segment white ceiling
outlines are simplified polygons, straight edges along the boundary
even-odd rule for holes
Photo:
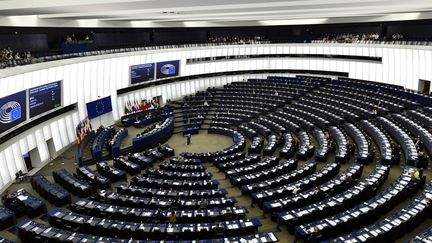
[[[7,26],[94,27],[197,27],[230,26],[290,25],[359,22],[389,21],[423,19],[432,19],[432,0],[284,0],[178,0],[0,0],[0,26]]]

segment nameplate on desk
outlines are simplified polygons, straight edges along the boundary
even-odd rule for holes
[[[21,201],[24,201],[28,199],[28,196],[20,195],[16,197]]]
[[[240,227],[236,224],[231,224],[226,227],[229,229],[237,229]]]

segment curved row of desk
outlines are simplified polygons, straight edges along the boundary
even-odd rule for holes
[[[32,236],[40,239],[67,238],[93,241],[106,240],[98,237],[168,240],[214,239],[213,242],[241,239],[259,242],[274,242],[278,240],[272,232],[255,235],[261,223],[258,219],[246,217],[249,208],[237,205],[237,198],[228,197],[228,192],[206,170],[205,162],[212,162],[236,186],[280,226],[285,226],[295,238],[306,242],[333,241],[343,242],[392,241],[400,238],[429,216],[432,196],[430,183],[423,189],[426,179],[417,163],[422,152],[430,153],[431,120],[432,109],[422,106],[431,101],[426,97],[412,95],[400,88],[347,79],[336,80],[302,77],[269,77],[265,79],[252,79],[246,82],[236,82],[212,90],[210,107],[217,111],[207,132],[232,137],[233,145],[213,153],[181,153],[183,159],[173,158],[168,161],[162,160],[170,156],[158,150],[145,154],[121,156],[113,162],[100,162],[95,172],[88,167],[79,167],[76,177],[65,171],[57,172],[54,180],[72,192],[87,197],[76,201],[67,209],[54,209],[47,214],[50,227],[29,220],[18,224],[19,236],[28,241]],[[174,129],[174,116],[165,119],[159,128],[134,140],[134,146],[143,148],[148,141],[160,140]],[[190,104],[183,114],[191,115],[201,114],[200,104],[205,96],[199,94],[183,99]],[[115,187],[116,191],[110,191],[111,185],[102,180],[114,181],[116,171],[135,175],[129,182]],[[162,162],[157,169],[141,166],[141,156]],[[395,171],[400,164],[403,168],[396,179],[389,177],[390,171]],[[170,217],[172,210],[177,214],[176,222],[172,223]],[[391,212],[397,206],[403,206],[401,212]],[[95,194],[96,188],[108,188]],[[76,233],[67,232],[71,228],[76,229]],[[418,133],[420,143],[414,142]],[[414,196],[409,204],[404,201]],[[379,219],[384,213],[388,217]]]

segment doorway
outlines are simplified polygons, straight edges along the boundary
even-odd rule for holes
[[[30,164],[32,168],[41,168],[42,166],[41,160],[38,149],[37,147],[28,152],[29,155],[29,158]],[[29,173],[31,169],[28,167],[27,166]]]
[[[419,84],[418,91],[423,94],[428,95],[430,94],[430,86],[431,81],[420,79],[419,80]]]
[[[31,158],[29,153],[25,153],[24,155],[23,153],[23,157],[27,170],[27,171],[31,171],[33,168],[32,161],[31,163]]]

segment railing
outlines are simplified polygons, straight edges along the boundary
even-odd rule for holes
[[[325,43],[346,44],[371,44],[392,45],[406,45],[427,46],[432,46],[432,42],[430,41],[416,41],[396,40],[392,40],[388,41],[378,40],[377,41],[373,40],[355,40],[351,41],[335,40],[313,40],[309,43],[321,44],[319,43]]]
[[[259,41],[255,41],[251,42],[229,42],[207,43],[186,44],[176,45],[150,46],[140,47],[122,48],[103,50],[99,50],[84,52],[73,53],[65,54],[61,54],[29,59],[17,60],[12,60],[0,63],[0,69],[30,64],[66,59],[80,57],[100,55],[120,53],[131,52],[145,51],[152,50],[159,50],[176,48],[197,47],[215,46],[236,45],[262,44],[279,43],[300,43],[298,42],[281,42]],[[370,44],[393,45],[405,45],[428,46],[432,46],[432,42],[428,41],[404,41],[400,40],[384,41],[359,40],[353,41],[322,40],[305,40],[304,44],[305,43],[324,44],[330,43],[339,44]]]

